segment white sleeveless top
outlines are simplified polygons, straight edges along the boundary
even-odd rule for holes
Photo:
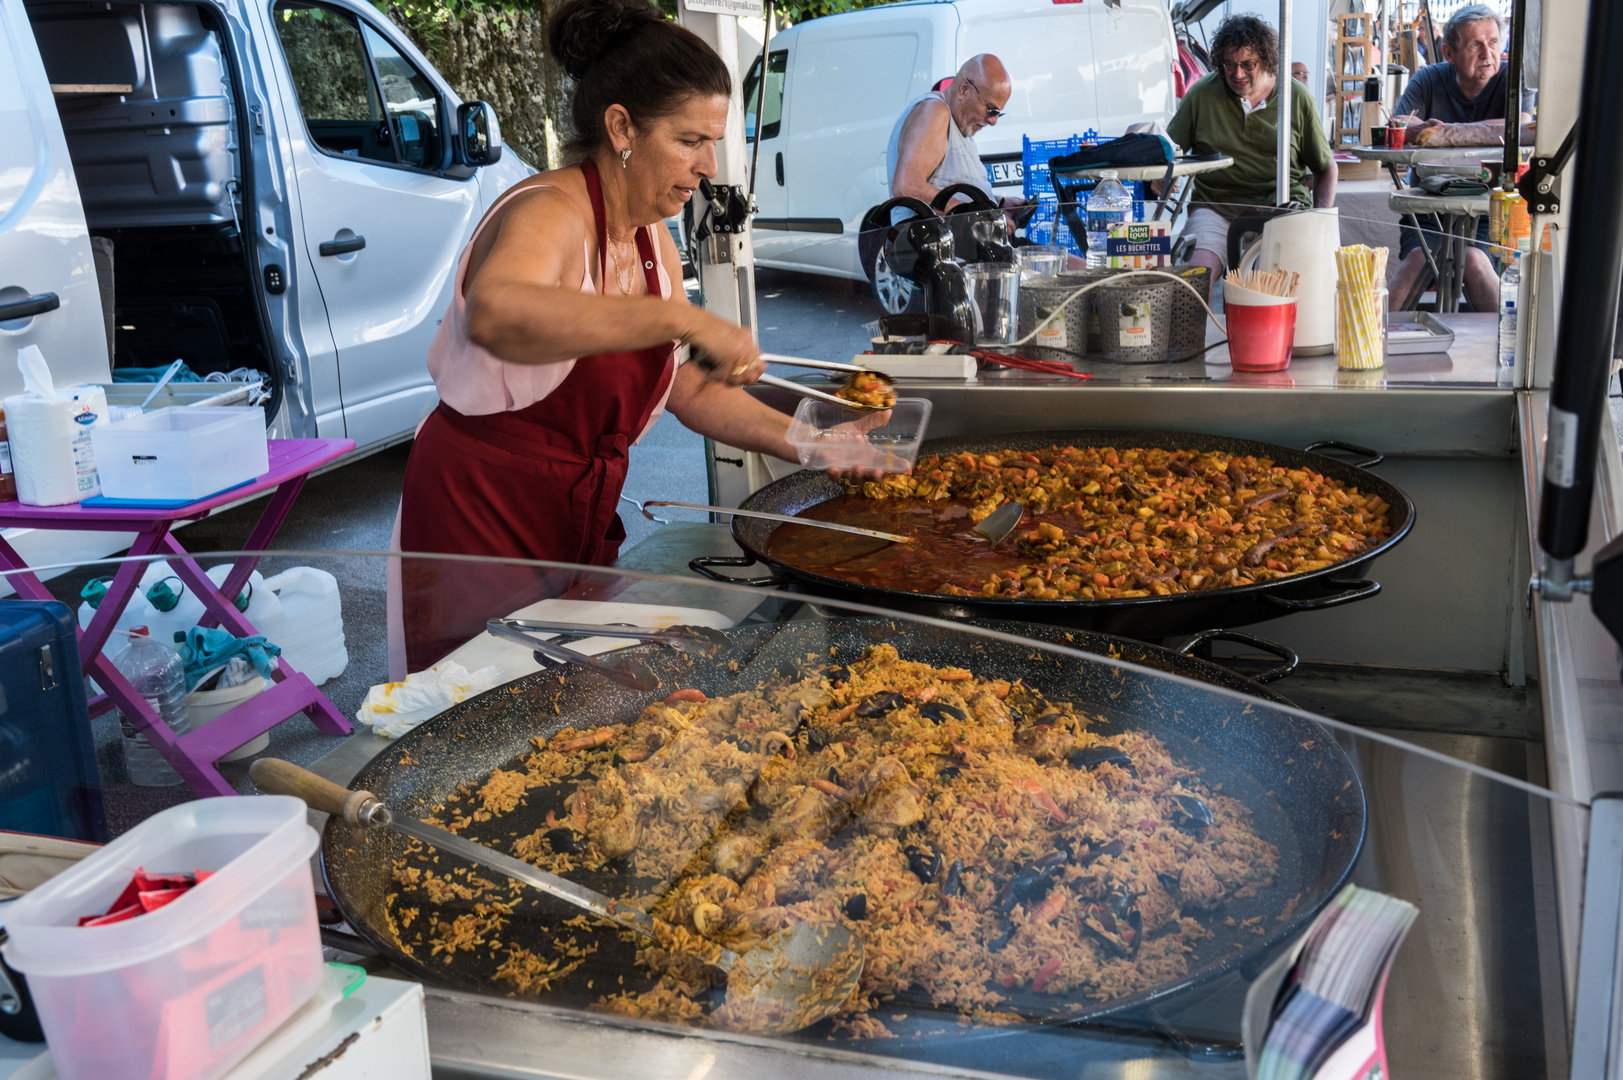
[[[930,175],[928,183],[939,190],[955,184],[969,184],[979,189],[992,201],[997,201],[990,189],[990,181],[977,149],[970,138],[960,131],[955,121],[949,120],[947,149],[943,158]],[[899,161],[899,140],[906,121],[920,104],[931,98],[946,103],[941,93],[932,91],[914,99],[904,108],[891,133],[887,150],[887,182],[893,184]]]

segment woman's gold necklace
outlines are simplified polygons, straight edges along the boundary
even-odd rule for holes
[[[609,260],[612,266],[622,295],[630,295],[632,276],[629,271],[623,271],[615,251],[615,243],[607,242]]]

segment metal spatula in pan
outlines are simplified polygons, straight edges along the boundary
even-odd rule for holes
[[[1013,500],[998,507],[978,523],[972,526],[972,530],[986,538],[991,546],[995,546],[1018,526],[1024,515],[1025,504],[1017,500]]]
[[[815,1023],[836,1011],[856,987],[864,957],[862,941],[836,922],[819,924],[802,923],[778,932],[742,955],[715,944],[715,954],[703,958],[728,974],[727,1000],[722,1018],[734,1021],[729,1027],[769,1034],[787,1033]],[[368,791],[351,791],[289,762],[263,757],[250,766],[250,777],[262,793],[298,797],[312,809],[341,817],[352,825],[368,828],[388,828],[568,902],[639,935],[659,940],[655,922],[645,913],[510,856],[405,815],[396,815],[378,798]]]

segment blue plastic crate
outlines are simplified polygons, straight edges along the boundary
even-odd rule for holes
[[[1065,246],[1075,254],[1082,255],[1081,241],[1072,237],[1070,228],[1059,215],[1057,196],[1052,184],[1049,162],[1052,158],[1072,153],[1086,146],[1098,145],[1102,141],[1098,133],[1090,129],[1080,135],[1058,140],[1033,140],[1023,136],[1022,161],[1024,194],[1027,200],[1039,202],[1039,208],[1026,229],[1026,235],[1033,243]],[[1123,181],[1124,186],[1135,199],[1134,221],[1144,221],[1145,202],[1145,184],[1137,181]]]

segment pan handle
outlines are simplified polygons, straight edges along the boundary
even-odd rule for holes
[[[774,570],[767,577],[753,578],[740,578],[714,572],[713,567],[743,567],[755,565],[757,561],[753,556],[703,556],[692,559],[688,565],[692,571],[706,578],[723,583],[748,585],[768,588],[780,586],[787,580]]]
[[[1309,444],[1303,448],[1305,452],[1317,453],[1326,448],[1331,448],[1354,454],[1367,455],[1367,459],[1352,463],[1355,468],[1368,468],[1378,465],[1384,461],[1384,454],[1371,448],[1336,440],[1321,440]]]
[[[1209,644],[1216,641],[1229,641],[1249,645],[1280,659],[1281,664],[1249,677],[1257,683],[1269,683],[1289,675],[1299,665],[1299,656],[1287,646],[1247,633],[1225,629],[1212,629],[1199,632],[1183,639],[1168,643],[1166,647],[1180,653],[1205,659],[1211,659]]]
[[[1289,599],[1271,594],[1263,594],[1262,599],[1274,606],[1289,612],[1300,612],[1321,610],[1372,597],[1380,593],[1381,585],[1373,580],[1342,580],[1326,579],[1322,584],[1342,590],[1326,596],[1314,599],[1298,600]]]

